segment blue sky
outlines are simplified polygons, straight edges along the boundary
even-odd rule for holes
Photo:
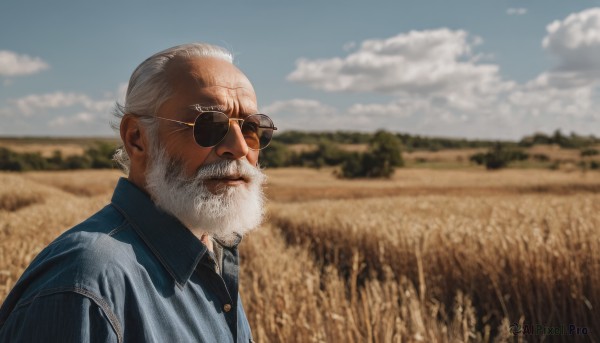
[[[379,128],[415,134],[478,138],[518,138],[536,131],[551,132],[558,128],[585,134],[600,134],[600,0],[522,0],[319,1],[44,1],[5,0],[0,7],[0,136],[115,136],[109,125],[111,108],[117,98],[121,98],[131,72],[145,58],[167,47],[193,41],[202,41],[224,46],[234,53],[237,65],[246,73],[255,86],[261,111],[270,114],[278,126],[284,129],[373,131]]]

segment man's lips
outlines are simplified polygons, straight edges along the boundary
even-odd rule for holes
[[[222,183],[235,184],[246,183],[250,181],[246,178],[242,176],[223,176],[221,177],[216,177],[208,179],[207,181],[218,182]]]

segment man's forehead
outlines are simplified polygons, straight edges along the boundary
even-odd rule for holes
[[[243,73],[229,62],[209,57],[173,59],[166,71],[171,85],[180,96],[180,100],[187,102],[187,106],[200,107],[204,110],[216,110],[224,112],[256,112],[256,97],[252,85]]]
[[[198,101],[193,106],[200,107],[204,110],[216,110],[226,112],[239,108],[248,111],[256,110],[256,98],[253,90],[245,87],[240,87],[232,88],[220,86],[207,86],[198,89],[197,97]]]
[[[248,88],[252,89],[252,85],[243,73],[236,67],[227,61],[212,57],[177,57],[170,61],[166,69],[167,76],[172,85],[176,87],[182,86],[213,87],[217,86],[232,90],[243,88]]]

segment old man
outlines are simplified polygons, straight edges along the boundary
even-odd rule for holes
[[[20,278],[0,309],[0,342],[251,342],[252,336],[238,291],[238,246],[244,234],[260,225],[263,211],[262,185],[265,177],[257,166],[259,151],[269,144],[275,127],[268,116],[258,113],[256,96],[251,83],[233,63],[231,54],[224,49],[213,45],[196,43],[177,46],[157,53],[140,64],[130,78],[125,103],[117,106],[123,148],[114,156],[129,175],[119,180],[110,204],[82,223],[62,234],[38,255]]]

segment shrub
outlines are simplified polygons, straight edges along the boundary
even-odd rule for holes
[[[112,156],[114,155],[116,148],[114,145],[107,143],[102,142],[98,142],[94,147],[88,148],[85,152],[85,156],[87,156],[90,161],[89,167],[96,169],[112,168],[114,165],[112,160]]]
[[[63,163],[62,168],[65,169],[86,169],[91,168],[92,164],[91,160],[88,156],[84,155],[85,156],[78,155],[74,155],[66,158]]]
[[[399,167],[405,165],[401,153],[401,144],[399,139],[393,134],[383,131],[377,131],[369,145],[369,150],[365,153],[361,154],[355,153],[348,155],[342,166],[339,176],[345,178],[355,178],[360,177],[379,178],[377,177],[389,178],[394,172],[395,167]]]
[[[363,165],[363,154],[353,153],[343,162],[339,176],[343,178],[356,178],[365,176]]]
[[[529,155],[521,150],[506,147],[500,143],[496,143],[487,153],[478,153],[470,156],[470,161],[474,162],[480,165],[485,164],[487,170],[501,169],[508,166],[509,163],[513,161],[522,161],[528,159]]]
[[[596,149],[592,148],[581,149],[580,156],[582,157],[599,155],[600,153],[600,151]]]
[[[322,140],[317,143],[317,148],[314,150],[303,152],[295,156],[292,156],[290,164],[307,167],[320,168],[324,166],[333,166],[342,164],[351,154],[348,152],[340,149],[336,144],[331,141],[326,140]]]
[[[47,161],[38,153],[26,153],[20,154],[6,148],[0,148],[0,169],[3,170],[17,171],[40,170],[46,169],[48,165]]]
[[[276,141],[272,141],[268,147],[260,152],[260,163],[262,166],[274,168],[289,166],[291,162],[292,154],[291,152],[285,144]]]

